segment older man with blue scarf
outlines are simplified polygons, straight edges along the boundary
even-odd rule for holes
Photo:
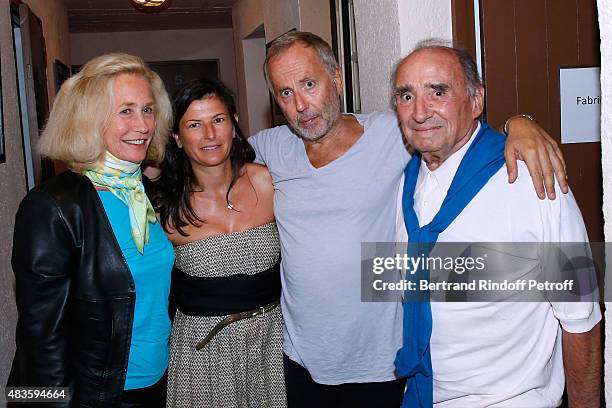
[[[505,137],[478,120],[483,110],[484,90],[472,58],[465,52],[432,42],[420,45],[398,65],[394,82],[396,111],[406,140],[417,152],[406,168],[403,192],[403,210],[410,243],[463,242],[588,242],[580,211],[572,194],[560,195],[556,201],[540,201],[524,176],[511,185],[507,183],[503,153]],[[599,407],[601,366],[600,323],[601,313],[596,302],[568,303],[528,302],[431,303],[406,301],[404,307],[404,343],[395,360],[399,375],[409,377],[403,407],[476,407],[493,406],[516,407],[553,407],[560,405],[566,379],[570,406]],[[519,173],[528,171],[523,163],[519,163]]]

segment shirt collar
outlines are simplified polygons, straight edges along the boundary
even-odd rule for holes
[[[439,187],[445,192],[447,192],[450,186],[458,168],[469,147],[480,130],[481,126],[480,122],[478,122],[477,127],[470,137],[470,139],[461,148],[446,159],[438,168],[433,171],[429,170],[424,160],[421,161],[421,172],[427,172],[422,175],[429,175],[437,181]]]

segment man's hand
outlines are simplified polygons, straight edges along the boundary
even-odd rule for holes
[[[583,333],[569,333],[564,330],[562,336],[562,345],[568,400],[570,408],[596,408],[600,406],[601,382],[601,372],[602,368],[601,361],[601,323],[597,323],[589,332]]]
[[[507,168],[509,183],[513,183],[517,178],[518,174],[516,159],[525,161],[538,196],[541,200],[546,198],[546,191],[550,200],[556,199],[555,188],[555,176],[563,193],[569,192],[564,159],[558,144],[535,122],[523,117],[517,116],[510,119],[508,123],[508,135],[504,152]]]

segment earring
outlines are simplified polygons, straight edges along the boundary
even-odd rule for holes
[[[180,149],[182,149],[181,143],[180,143],[178,135],[173,133],[173,138],[175,141],[176,146]]]

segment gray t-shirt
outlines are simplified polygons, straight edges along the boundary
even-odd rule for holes
[[[361,242],[393,242],[396,235],[396,199],[403,170],[410,157],[404,147],[395,114],[388,112],[355,116],[364,128],[364,133],[352,147],[339,158],[318,169],[309,162],[303,142],[286,126],[261,131],[249,139],[257,154],[257,161],[268,166],[275,188],[274,211],[281,239],[282,310],[285,321],[284,352],[293,360],[306,368],[316,382],[324,384],[389,381],[395,379],[393,362],[402,340],[402,307],[400,303],[361,303]]]

